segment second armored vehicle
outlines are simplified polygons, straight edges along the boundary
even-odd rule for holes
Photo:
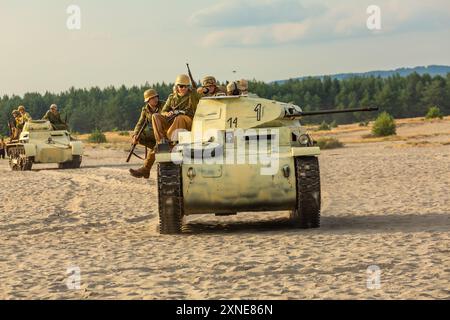
[[[74,139],[67,130],[53,130],[52,125],[47,121],[41,120],[26,122],[18,140],[14,140],[6,145],[6,150],[9,157],[9,162],[10,166],[13,171],[28,171],[32,169],[33,164],[53,163],[57,163],[60,169],[64,169],[79,168],[82,162],[83,148],[82,142]]]

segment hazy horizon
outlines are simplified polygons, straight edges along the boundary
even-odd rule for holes
[[[0,95],[22,95],[27,92],[62,92],[72,87],[79,88],[140,85],[173,81],[177,74],[186,72],[185,63],[189,61],[196,80],[210,73],[222,81],[243,78],[271,81],[300,77],[344,73],[353,73],[432,65],[450,65],[450,41],[446,40],[450,38],[450,4],[443,0],[435,0],[424,3],[417,0],[404,1],[398,0],[360,1],[305,0],[223,1],[192,0],[188,3],[174,0],[149,2],[138,0],[110,2],[105,0],[89,1],[85,0],[71,1],[44,0],[37,3],[27,0],[0,0],[0,32],[2,43],[0,54]],[[372,4],[380,6],[382,27],[379,31],[370,31],[365,24],[369,16],[365,10]],[[65,24],[70,15],[66,11],[71,4],[78,5],[81,11],[81,30],[69,30]]]

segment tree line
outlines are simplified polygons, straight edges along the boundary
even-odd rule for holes
[[[308,78],[300,80],[291,80],[281,83],[267,83],[254,80],[249,82],[249,91],[261,97],[278,101],[295,103],[307,111],[378,106],[381,114],[384,110],[396,118],[421,117],[425,115],[431,106],[438,106],[445,116],[450,114],[450,72],[446,77],[414,74],[404,77],[396,75],[388,78],[360,77],[338,80],[329,77],[319,78]],[[146,83],[145,85],[128,87],[122,86],[118,88],[112,86],[102,89],[95,87],[88,89],[78,89],[72,88],[59,94],[49,93],[27,93],[23,96],[5,95],[0,98],[0,134],[7,135],[8,131],[7,123],[12,111],[23,104],[34,119],[40,119],[52,103],[58,104],[63,120],[66,115],[71,129],[81,133],[89,133],[96,129],[104,131],[119,130],[129,130],[133,128],[140,114],[143,104],[143,92],[152,86],[159,92],[162,99],[166,99],[172,91],[173,84],[160,83],[153,85]],[[318,116],[303,119],[308,123],[317,123],[334,120],[339,124],[365,121],[376,118],[377,114],[371,113],[351,113],[328,116]]]

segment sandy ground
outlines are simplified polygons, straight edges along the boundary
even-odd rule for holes
[[[100,148],[87,148],[82,170],[60,171],[51,166],[36,166],[32,172],[10,172],[6,161],[0,161],[0,258],[0,299],[279,299],[364,299],[368,298],[405,299],[450,299],[450,143],[450,121],[439,122],[439,130],[429,135],[425,124],[414,130],[415,144],[409,139],[369,143],[349,143],[345,148],[326,151],[320,156],[323,194],[322,228],[317,230],[296,230],[289,226],[286,213],[240,214],[234,217],[200,216],[188,219],[188,232],[180,236],[161,236],[156,232],[157,212],[155,171],[149,181],[132,179],[126,171],[132,166],[124,164],[125,151]],[[380,289],[367,289],[367,268],[372,265],[378,266],[381,272]],[[69,289],[67,269],[72,267],[80,268],[81,276],[80,289]],[[350,140],[365,133],[359,130],[351,137],[341,128],[342,133],[333,134]],[[399,127],[399,136],[406,137],[411,127]]]

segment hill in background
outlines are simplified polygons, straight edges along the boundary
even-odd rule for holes
[[[428,74],[433,77],[434,76],[446,76],[450,71],[450,66],[431,65],[429,66],[420,66],[412,68],[400,68],[393,70],[377,71],[373,71],[361,73],[343,73],[331,75],[312,76],[308,76],[296,78],[293,78],[293,80],[301,80],[309,78],[318,78],[331,77],[332,79],[343,80],[356,77],[380,77],[384,79],[388,78],[397,74],[402,77],[406,77],[411,74],[416,73],[420,75]],[[272,82],[274,83],[282,84],[288,80],[280,80],[278,81]]]

